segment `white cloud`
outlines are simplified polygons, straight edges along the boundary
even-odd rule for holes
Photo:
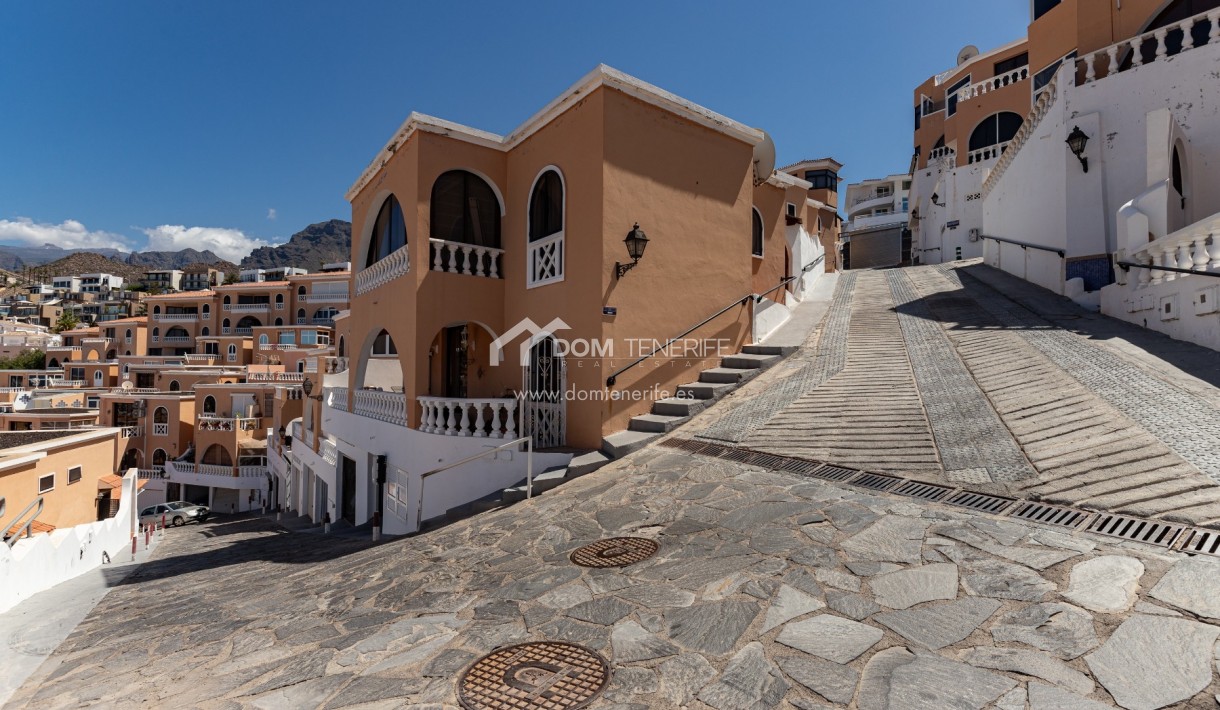
[[[102,231],[90,231],[80,222],[73,220],[66,220],[59,224],[34,223],[31,219],[19,217],[14,220],[0,220],[0,242],[18,242],[27,246],[40,247],[46,244],[51,244],[66,249],[81,248],[85,249],[112,248],[128,251],[132,248],[124,236]]]
[[[206,227],[187,227],[180,225],[163,225],[156,227],[142,230],[149,238],[148,250],[157,251],[176,251],[188,248],[193,248],[200,251],[211,250],[224,259],[236,263],[249,254],[254,248],[272,245],[268,241],[248,236],[239,230],[233,229]]]
[[[267,214],[266,219],[273,221],[278,217],[276,208],[269,208]]]

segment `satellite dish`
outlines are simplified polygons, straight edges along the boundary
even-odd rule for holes
[[[754,147],[753,156],[754,182],[756,186],[765,182],[774,173],[776,156],[775,145],[771,137],[764,131],[762,140]]]
[[[957,58],[957,65],[959,66],[980,55],[980,50],[975,45],[968,45],[959,51]]]
[[[122,390],[128,391],[134,388],[134,384],[129,380],[123,382],[121,386]]]

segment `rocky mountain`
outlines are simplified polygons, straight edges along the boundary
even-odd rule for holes
[[[341,220],[334,219],[314,224],[291,236],[287,242],[274,247],[259,247],[240,263],[242,269],[287,267],[292,266],[303,268],[312,272],[319,270],[324,263],[345,262],[350,259],[351,239],[351,223]]]
[[[108,273],[123,277],[126,282],[137,282],[146,271],[146,267],[131,265],[122,260],[108,257],[98,253],[79,251],[52,262],[31,268],[32,275],[47,282],[52,278],[59,276],[79,275],[89,273]]]
[[[6,269],[12,271],[19,271],[24,267],[40,266],[59,260],[76,253],[90,253],[99,254],[105,257],[117,257],[122,258],[123,252],[113,249],[86,250],[82,249],[64,249],[52,244],[46,244],[40,247],[30,247],[10,245],[0,245],[0,269]]]
[[[137,252],[130,254],[127,258],[127,263],[150,270],[155,269],[181,269],[189,265],[202,263],[207,264],[216,264],[225,260],[210,250],[200,251],[190,248],[177,251],[155,251]]]

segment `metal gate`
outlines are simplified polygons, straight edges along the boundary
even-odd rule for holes
[[[562,447],[566,440],[565,424],[566,410],[564,395],[566,380],[566,364],[563,358],[555,353],[555,340],[547,336],[532,345],[529,352],[529,363],[524,367],[523,386],[523,434],[533,437],[533,444],[536,449]]]

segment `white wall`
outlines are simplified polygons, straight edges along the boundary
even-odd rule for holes
[[[125,558],[120,555],[129,555],[132,536],[138,528],[137,511],[144,501],[137,502],[137,472],[133,468],[124,476],[119,510],[115,517],[105,520],[57,530],[20,540],[10,549],[7,544],[0,543],[0,612],[8,610],[26,598],[103,565],[103,551],[114,561]]]
[[[1191,342],[1220,351],[1220,311],[1217,307],[1220,296],[1220,278],[1204,276],[1165,274],[1175,278],[1138,288],[1139,269],[1130,269],[1127,285],[1114,284],[1101,290],[1102,311],[1108,315],[1163,333],[1175,339]]]
[[[944,263],[955,260],[960,247],[962,259],[978,258],[983,255],[983,243],[970,240],[971,230],[983,228],[982,184],[988,170],[995,160],[958,167],[953,164],[954,158],[931,161],[927,167],[914,173],[910,198],[910,208],[919,210],[920,219],[912,231],[912,258],[924,264]],[[931,198],[935,193],[941,206],[933,204]],[[948,226],[953,222],[959,223],[953,229]]]

